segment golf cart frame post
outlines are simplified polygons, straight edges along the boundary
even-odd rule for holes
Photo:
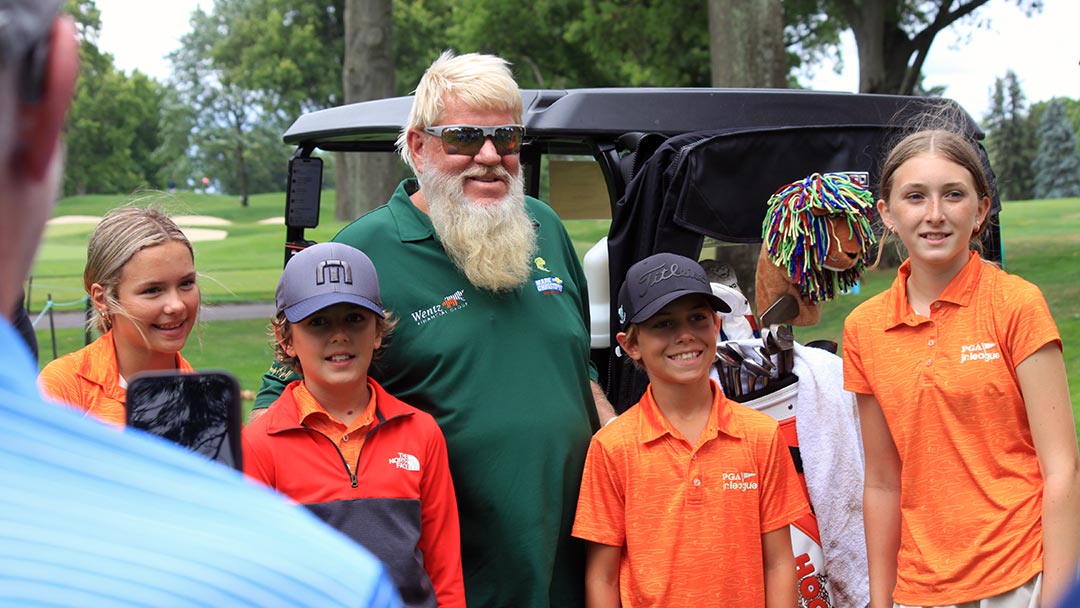
[[[610,88],[606,89],[522,90],[526,138],[520,154],[527,195],[540,198],[541,159],[559,154],[594,158],[602,174],[612,219],[608,242],[609,328],[617,328],[616,303],[620,283],[629,265],[658,251],[669,251],[697,259],[705,242],[759,243],[768,197],[779,187],[814,172],[844,171],[858,175],[870,185],[877,184],[882,156],[913,116],[956,103],[943,99],[794,90],[691,88]],[[313,152],[394,152],[397,137],[411,110],[412,97],[395,97],[327,109],[301,115],[284,134],[285,143],[297,146],[290,163],[286,208],[286,257],[310,244],[303,232],[318,225],[322,162]],[[609,398],[620,412],[634,402],[644,386],[638,374],[617,362],[612,329],[608,348],[594,348],[593,355]],[[997,218],[1001,207],[995,188],[989,229],[984,243],[986,258],[1000,262],[1003,257]],[[977,142],[984,137],[976,122],[962,109],[956,114],[967,123],[959,126]],[[988,170],[990,165],[980,144],[979,151]]]

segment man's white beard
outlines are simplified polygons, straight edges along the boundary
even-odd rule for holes
[[[464,193],[465,179],[473,175],[483,175],[492,173],[479,170],[458,174],[447,174],[434,169],[432,163],[427,163],[428,168],[417,176],[435,232],[450,258],[474,286],[492,292],[510,291],[522,285],[530,276],[532,260],[536,249],[536,233],[532,219],[525,210],[523,179],[520,174],[512,176],[502,167],[495,167],[495,176],[508,180],[508,194],[499,203],[482,205],[472,202]]]

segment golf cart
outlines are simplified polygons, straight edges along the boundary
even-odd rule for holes
[[[551,175],[546,198],[564,219],[581,217],[581,209],[590,209],[599,218],[612,218],[606,245],[606,271],[588,271],[593,309],[593,357],[610,400],[620,412],[637,400],[647,383],[641,373],[622,362],[615,352],[616,300],[621,280],[629,266],[652,253],[668,251],[699,259],[704,248],[730,243],[760,243],[767,200],[778,187],[813,173],[844,172],[866,185],[876,184],[884,150],[909,117],[950,102],[938,99],[793,90],[628,88],[622,89],[522,90],[527,136],[520,155],[528,194],[541,199],[541,181]],[[285,132],[284,141],[297,147],[291,162],[286,214],[287,235],[286,254],[304,245],[304,229],[317,226],[322,166],[314,152],[390,152],[413,103],[411,97],[398,97],[327,109],[303,115]],[[985,250],[987,259],[1001,261],[1001,244],[996,219],[1001,205],[995,192]],[[974,139],[983,138],[975,121],[961,112]],[[740,277],[741,284],[753,283],[753,277]]]

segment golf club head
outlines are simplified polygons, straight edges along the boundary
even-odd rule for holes
[[[777,327],[770,334],[776,342],[777,347],[781,350],[789,350],[793,348],[795,341],[793,331],[790,326],[782,325]]]
[[[770,372],[751,358],[745,358],[742,364],[741,369],[749,375],[750,379],[748,383],[748,389],[752,391],[756,390],[759,379],[763,381],[762,387],[767,386]]]
[[[786,323],[798,316],[800,309],[799,300],[790,294],[783,294],[760,315],[760,325],[764,327],[769,326]]]
[[[760,359],[762,367],[766,369],[771,373],[776,367],[771,358],[771,354],[767,352],[763,346],[759,346],[754,349],[755,353]]]
[[[770,355],[778,354],[782,350],[777,341],[776,333],[774,330],[778,325],[773,328],[764,328],[761,330],[761,334],[764,351]]]
[[[717,351],[721,358],[730,360],[733,365],[740,365],[745,358],[741,350],[737,346],[733,346],[732,343],[725,343],[717,344]]]
[[[772,372],[753,358],[748,357],[743,360],[742,365],[742,369],[754,376],[759,377],[769,377]]]

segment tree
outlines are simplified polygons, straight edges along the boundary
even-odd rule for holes
[[[708,0],[708,16],[712,82],[713,86],[785,88],[787,81],[787,59],[784,49],[784,12],[780,0]]]
[[[344,68],[342,74],[345,104],[394,96],[395,91],[394,62],[392,51],[392,0],[345,0],[345,23]],[[394,154],[344,154],[337,157],[337,189],[335,217],[340,220],[350,220],[386,202],[394,190],[400,176],[400,162]]]
[[[707,86],[710,80],[709,36],[706,5],[699,2],[671,2],[663,0],[583,0],[579,19],[566,24],[564,40],[580,50],[583,60],[578,63],[589,65],[596,82],[574,82],[574,86]]]
[[[719,87],[785,87],[788,59],[784,51],[784,26],[783,7],[780,0],[708,0],[708,17],[712,63],[712,85]],[[756,285],[747,278],[755,276],[760,244],[739,244],[717,248],[716,258],[731,265],[737,277],[742,277],[738,285],[749,302],[756,302]]]
[[[998,189],[1002,198],[1008,200],[1023,200],[1032,198],[1033,176],[1032,162],[1037,148],[1033,124],[1026,111],[1025,97],[1016,74],[1010,69],[1004,78],[996,79],[991,99],[991,109],[983,121],[989,133],[987,144],[988,152],[997,178]]]
[[[1036,198],[1060,198],[1080,196],[1080,155],[1077,151],[1076,137],[1071,123],[1065,113],[1065,105],[1061,100],[1055,99],[1048,104],[1039,124],[1038,135],[1039,144],[1034,163],[1034,194]]]
[[[1071,99],[1071,98],[1058,97],[1054,98],[1063,104],[1065,113],[1072,125],[1074,132],[1077,136],[1078,142],[1080,142],[1080,100]],[[1030,106],[1029,113],[1029,121],[1032,132],[1036,131],[1038,126],[1041,122],[1041,118],[1047,107],[1052,100],[1036,102]],[[1078,149],[1080,149],[1080,143],[1078,143]]]
[[[282,113],[266,110],[281,106],[282,99],[272,91],[252,90],[244,85],[245,74],[223,58],[222,42],[233,16],[243,8],[243,0],[216,0],[213,14],[198,9],[191,15],[192,31],[181,38],[181,48],[171,54],[179,104],[193,109],[194,113],[181,115],[192,127],[186,148],[197,153],[191,167],[214,180],[223,190],[239,195],[242,206],[247,206],[249,195],[254,192],[283,189],[285,181],[270,165],[286,166],[289,148],[279,143],[285,124]]]
[[[76,20],[82,66],[81,73],[69,114],[66,140],[67,152],[64,181],[64,193],[74,194],[131,192],[141,187],[160,187],[157,174],[161,165],[152,155],[160,140],[158,125],[162,92],[161,84],[136,71],[130,76],[116,70],[111,55],[101,52],[96,43],[100,29],[100,14],[93,0],[68,0],[66,8]]]
[[[821,0],[820,10],[827,14],[840,16],[851,28],[857,44],[860,70],[860,93],[913,94],[929,50],[937,34],[963,19],[970,18],[990,0]],[[1029,14],[1042,9],[1042,0],[1013,0]]]

